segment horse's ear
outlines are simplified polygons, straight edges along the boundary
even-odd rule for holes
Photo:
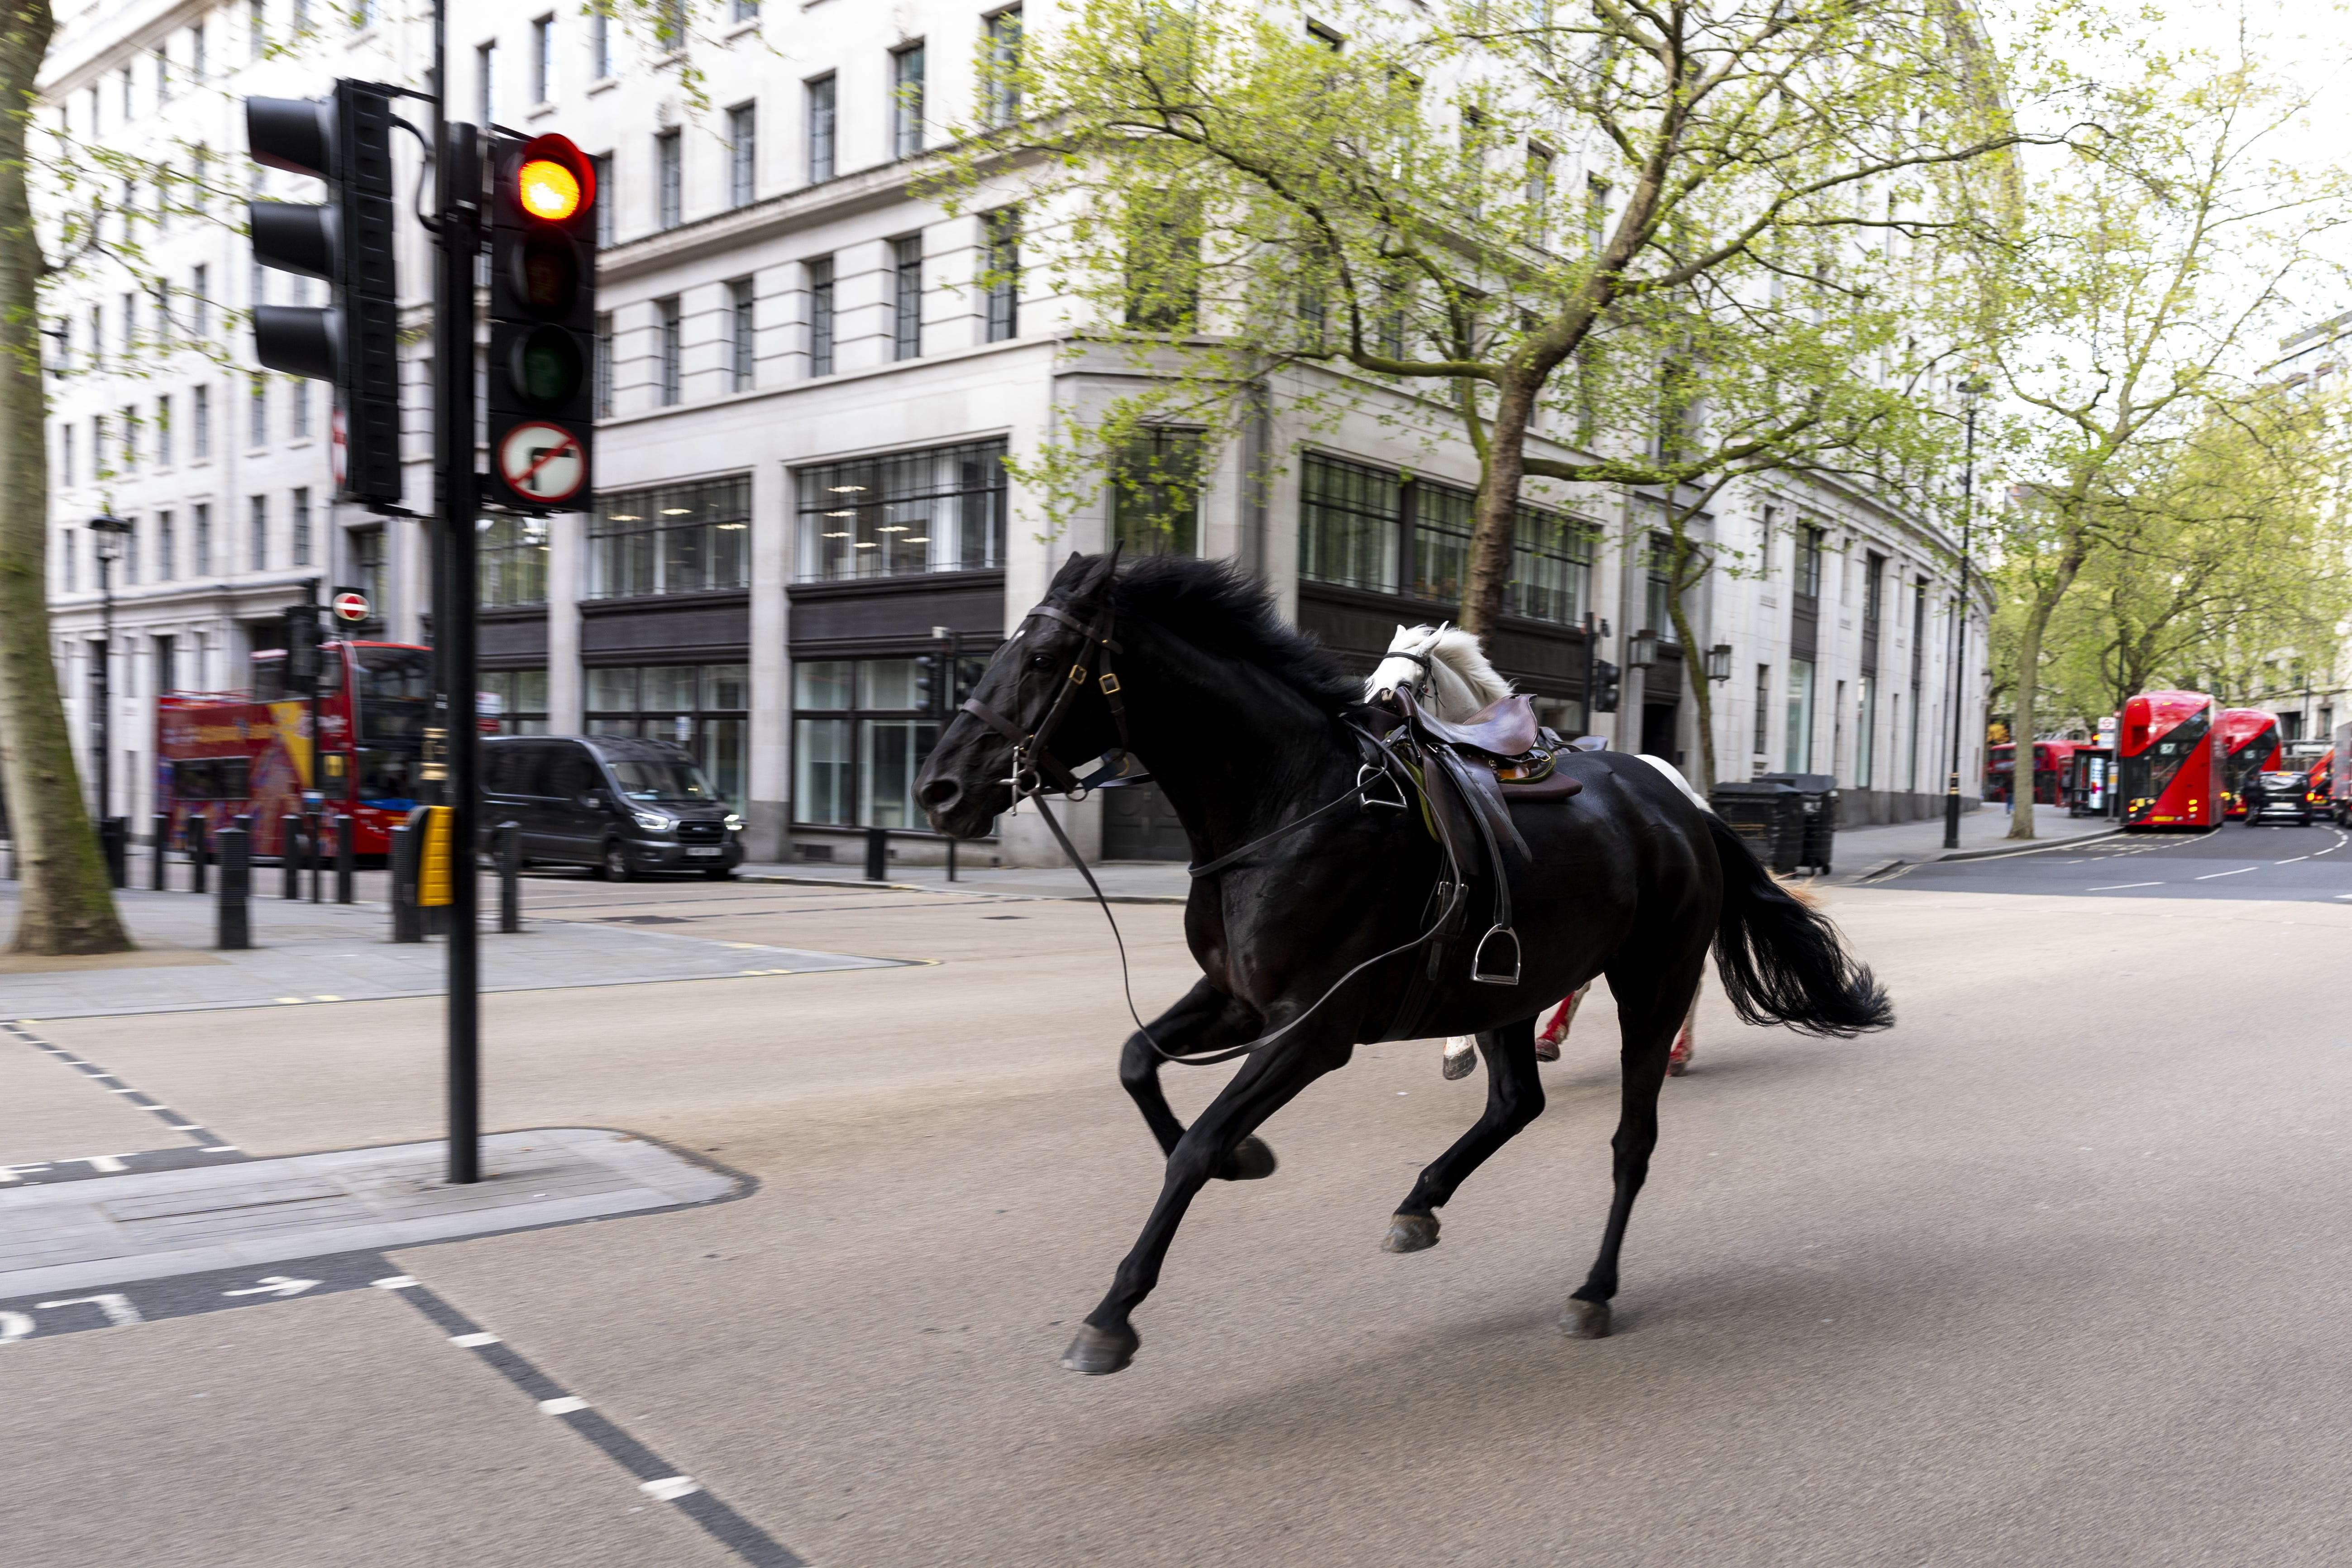
[[[1096,559],[1074,551],[1056,574],[1049,585],[1049,592],[1076,593],[1087,579]]]
[[[1107,589],[1116,571],[1118,551],[1115,548],[1097,557],[1084,558],[1086,566],[1074,584],[1072,596],[1074,600],[1090,599]]]

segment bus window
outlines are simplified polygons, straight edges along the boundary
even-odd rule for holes
[[[415,771],[418,762],[415,753],[404,750],[380,748],[362,748],[357,754],[357,778],[360,799],[384,809],[407,810],[415,804]]]
[[[364,645],[352,650],[357,663],[356,719],[360,742],[420,742],[426,725],[431,692],[429,650]]]

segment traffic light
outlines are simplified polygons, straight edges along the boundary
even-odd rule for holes
[[[325,635],[320,620],[320,605],[306,603],[288,606],[285,612],[287,651],[283,682],[288,691],[309,696],[317,690],[321,671],[321,647]]]
[[[1595,663],[1593,675],[1594,688],[1591,705],[1594,712],[1615,712],[1619,709],[1621,671],[1618,666],[1607,660],[1599,660]]]
[[[342,79],[327,100],[247,99],[248,151],[257,163],[325,181],[329,198],[325,204],[249,203],[249,224],[255,258],[263,266],[325,280],[332,292],[327,307],[255,306],[253,322],[257,357],[266,368],[334,384],[337,500],[393,506],[401,500],[399,365],[391,92],[383,87]]]
[[[590,489],[593,444],[596,185],[593,165],[566,137],[548,133],[525,140],[500,136],[494,141],[488,420],[491,464],[489,500],[515,509],[540,511],[579,509]]]

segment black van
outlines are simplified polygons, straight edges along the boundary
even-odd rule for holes
[[[483,847],[493,848],[496,827],[510,819],[520,826],[523,862],[597,867],[608,880],[624,881],[652,872],[698,872],[712,879],[726,879],[742,860],[740,816],[713,790],[688,749],[670,741],[605,736],[496,736],[479,742]]]

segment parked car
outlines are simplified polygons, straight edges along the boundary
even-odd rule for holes
[[[2307,795],[2308,776],[2302,773],[2269,772],[2259,775],[2263,794],[2263,804],[2258,812],[2249,812],[2248,824],[2291,821],[2302,826],[2310,826],[2314,820],[2315,808]]]
[[[480,741],[480,776],[483,782],[482,847],[491,849],[500,824],[517,823],[524,864],[584,865],[598,869],[607,880],[625,881],[647,873],[698,873],[724,880],[741,861],[740,818],[714,791],[688,749],[669,741],[608,736],[497,736]]]

